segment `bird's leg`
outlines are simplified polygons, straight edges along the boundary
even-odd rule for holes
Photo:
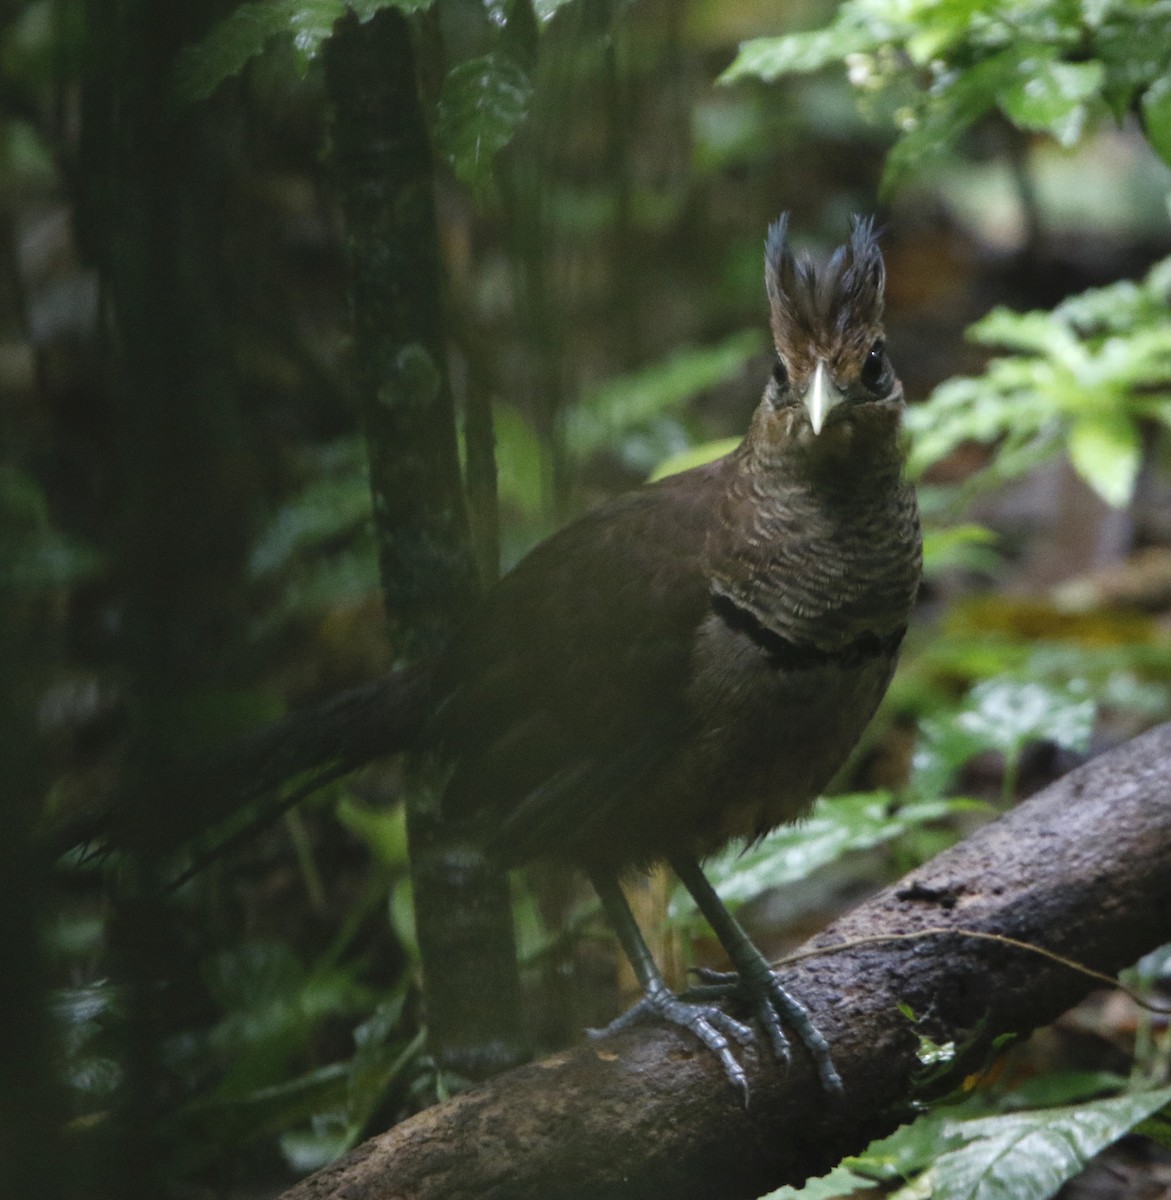
[[[690,1003],[675,996],[668,988],[644,940],[616,876],[609,871],[591,871],[591,881],[600,899],[603,909],[644,992],[642,999],[626,1012],[601,1030],[589,1030],[589,1036],[596,1038],[624,1030],[645,1020],[660,1020],[678,1025],[689,1030],[718,1057],[729,1080],[747,1097],[747,1076],[732,1052],[728,1037],[744,1045],[752,1044],[752,1029],[733,1018],[716,1005]]]
[[[735,983],[696,988],[695,995],[710,997],[737,993],[750,1001],[778,1059],[785,1063],[789,1061],[789,1047],[781,1022],[787,1022],[807,1049],[815,1064],[824,1088],[831,1093],[842,1092],[842,1082],[832,1061],[828,1044],[805,1008],[785,991],[775,973],[732,914],[727,909],[694,859],[677,857],[670,860],[674,871],[693,898],[727,953],[736,971]],[[717,980],[721,978],[713,973],[703,978]]]

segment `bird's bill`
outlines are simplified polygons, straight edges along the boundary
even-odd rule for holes
[[[804,402],[814,435],[820,435],[828,413],[845,399],[844,393],[836,387],[826,368],[824,360],[819,359],[812,378],[805,393]]]

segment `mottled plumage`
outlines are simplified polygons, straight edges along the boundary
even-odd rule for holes
[[[764,263],[777,362],[743,443],[727,457],[631,493],[578,520],[535,549],[499,584],[435,669],[433,739],[456,763],[445,801],[448,814],[477,822],[507,865],[549,854],[589,871],[649,993],[639,1010],[687,1025],[716,1052],[737,1084],[743,1081],[724,1035],[743,1040],[744,1028],[710,1005],[687,1005],[666,993],[615,886],[621,872],[659,860],[671,861],[720,933],[778,1053],[785,1049],[780,1019],[795,1025],[832,1086],[837,1080],[816,1030],[704,890],[695,862],[733,838],[754,838],[801,816],[852,750],[889,683],[920,577],[920,538],[914,494],[902,478],[899,428],[903,397],[882,343],[883,263],[870,222],[856,219],[850,241],[821,269],[791,254],[784,217],[769,230]]]

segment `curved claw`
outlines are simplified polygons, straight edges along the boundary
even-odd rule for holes
[[[768,1039],[776,1059],[787,1067],[791,1058],[789,1040],[782,1025],[787,1024],[797,1036],[812,1058],[823,1086],[829,1093],[840,1094],[844,1091],[842,1081],[833,1063],[828,1042],[814,1023],[807,1009],[785,990],[778,976],[762,961],[760,970],[747,972],[739,976],[710,972],[705,977],[714,980],[703,990],[707,992],[728,994],[733,991],[750,1004]]]
[[[664,1021],[689,1030],[718,1058],[729,1081],[740,1091],[747,1103],[748,1091],[747,1075],[733,1054],[729,1037],[743,1046],[751,1046],[755,1039],[752,1029],[714,1005],[692,1003],[677,997],[665,988],[652,988],[631,1008],[602,1029],[587,1029],[587,1036],[596,1039],[625,1030],[644,1021]]]

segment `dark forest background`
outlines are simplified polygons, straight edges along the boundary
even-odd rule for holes
[[[734,445],[771,370],[761,263],[766,226],[786,210],[800,244],[819,254],[842,241],[852,213],[877,213],[888,270],[888,347],[911,400],[911,459],[927,520],[927,579],[898,679],[864,747],[811,821],[712,871],[763,943],[777,955],[862,896],[1085,758],[1171,715],[1171,167],[1171,8],[1164,2],[904,4],[673,0],[188,0],[7,0],[0,21],[0,1197],[265,1196],[466,1081],[482,1034],[420,994],[420,961],[446,920],[412,904],[430,831],[419,778],[383,759],[328,781],[298,775],[239,806],[198,781],[246,733],[371,681],[442,638],[495,576],[559,524],[605,497]],[[520,967],[510,1056],[563,1046],[616,1013],[631,984],[579,883],[537,866],[509,885]],[[1169,1080],[1169,1030],[1121,993],[1105,991],[995,1064],[956,1118],[1107,1097]],[[1062,1195],[1171,1196],[1171,1161],[1153,1140],[1126,1138]],[[676,967],[718,960],[693,912],[652,879],[638,903],[664,930],[656,950]],[[945,1149],[930,1121],[905,1138],[888,1193],[929,1167]],[[1143,960],[1130,984],[1167,994],[1171,949]],[[817,1195],[848,1194],[859,1173]]]

